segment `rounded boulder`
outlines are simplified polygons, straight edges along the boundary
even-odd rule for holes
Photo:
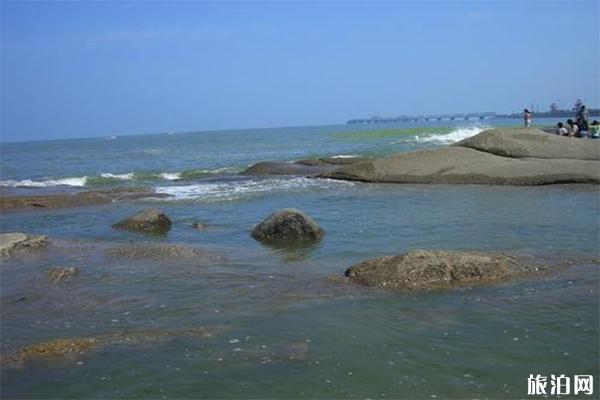
[[[113,225],[113,227],[120,229],[125,229],[145,233],[164,233],[170,230],[172,222],[165,213],[155,208],[148,208],[140,212]]]
[[[251,235],[254,239],[265,242],[313,241],[319,240],[323,237],[324,232],[315,221],[301,211],[294,209],[283,209],[272,214],[252,229]]]

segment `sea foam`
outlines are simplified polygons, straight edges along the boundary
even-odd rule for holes
[[[88,177],[75,177],[71,178],[52,179],[41,181],[36,181],[27,179],[18,181],[12,180],[0,181],[0,186],[11,187],[26,187],[37,188],[57,186],[66,186],[81,187],[85,186],[87,181]]]
[[[328,189],[344,186],[354,185],[352,182],[332,180],[328,179],[311,179],[300,177],[295,178],[271,178],[259,180],[238,180],[226,182],[210,183],[203,183],[187,185],[171,186],[161,186],[154,188],[157,193],[171,195],[163,200],[195,200],[203,202],[209,202],[232,201],[240,199],[259,195],[268,192],[287,192],[303,190]]]
[[[417,135],[408,140],[408,142],[437,144],[442,145],[447,145],[455,143],[467,138],[474,136],[483,131],[490,128],[486,126],[471,126],[467,127],[458,128],[446,134]]]

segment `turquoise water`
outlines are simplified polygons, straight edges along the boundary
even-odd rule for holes
[[[49,235],[54,240],[50,249],[1,261],[1,341],[3,357],[24,346],[58,338],[80,338],[124,332],[183,332],[203,325],[217,331],[211,338],[176,335],[164,340],[104,347],[77,360],[28,363],[23,369],[2,369],[2,398],[526,398],[528,374],[599,375],[599,331],[598,266],[582,262],[542,279],[417,294],[400,294],[346,287],[330,277],[340,277],[348,266],[369,258],[416,249],[506,250],[550,260],[598,257],[600,203],[596,186],[507,187],[423,185],[382,185],[316,180],[295,177],[253,178],[238,176],[236,169],[266,158],[286,160],[315,155],[379,154],[445,144],[470,133],[460,126],[395,135],[367,133],[380,127],[350,127],[345,126],[201,134],[179,134],[2,145],[2,181],[46,182],[35,188],[4,188],[28,193],[122,184],[149,185],[176,195],[170,198],[70,209],[3,214],[1,232],[22,231]],[[278,249],[257,243],[248,235],[251,228],[270,213],[285,206],[303,209],[327,231],[320,244]],[[207,252],[206,259],[130,260],[107,257],[107,247],[140,242],[185,244]],[[173,229],[165,236],[144,236],[112,229],[109,225],[146,206],[158,206],[173,219]],[[82,272],[69,283],[47,283],[42,272],[55,265],[77,266]],[[134,178],[88,182],[83,186],[55,186],[48,181],[133,172]],[[176,180],[150,176],[155,173],[228,169]],[[209,225],[203,232],[192,229],[191,224],[201,219]]]

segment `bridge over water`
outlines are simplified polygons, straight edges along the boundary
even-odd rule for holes
[[[422,121],[441,121],[445,120],[449,121],[460,120],[481,120],[495,118],[497,114],[492,112],[483,112],[481,113],[444,114],[410,116],[384,117],[374,116],[369,118],[355,119],[348,120],[346,124],[362,124],[385,123],[409,122],[413,121],[415,122]]]

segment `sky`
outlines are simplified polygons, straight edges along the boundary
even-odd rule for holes
[[[599,1],[501,1],[275,2],[182,2],[1,1],[1,120],[0,141],[17,141],[162,132],[337,124],[359,117],[494,111],[502,113],[516,111],[532,105],[546,110],[552,101],[569,108],[578,97],[594,108],[600,104]]]

